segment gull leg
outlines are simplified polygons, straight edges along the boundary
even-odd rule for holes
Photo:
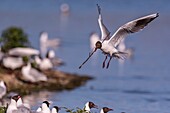
[[[105,63],[107,59],[107,54],[103,62],[103,69],[105,67]]]
[[[110,58],[107,64],[107,67],[106,68],[108,69],[110,62],[112,58],[112,56],[110,56]]]

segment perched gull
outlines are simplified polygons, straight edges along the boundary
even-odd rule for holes
[[[17,95],[12,97],[9,105],[8,106],[6,113],[14,113],[12,112],[17,110],[17,101],[19,98],[19,96]]]
[[[53,67],[53,65],[50,59],[46,58],[40,58],[40,56],[35,56],[35,61],[38,66],[39,69],[42,70],[46,70],[54,68]]]
[[[1,80],[0,83],[0,101],[2,99],[5,94],[6,96],[7,88],[5,82]]]
[[[39,50],[31,48],[22,47],[16,47],[18,48],[14,48],[10,50],[9,50],[8,54],[10,55],[17,56],[26,56],[39,55],[40,51],[39,53]]]
[[[51,51],[48,51],[46,57],[44,58],[39,57],[41,56],[35,56],[35,61],[38,66],[40,70],[46,70],[51,69],[58,66],[62,65],[65,63],[59,58],[55,57],[55,52],[53,50],[49,50]]]
[[[127,53],[123,52],[118,50],[117,47],[122,39],[124,39],[128,34],[137,32],[141,30],[147,26],[148,24],[149,23],[159,16],[158,13],[153,14],[139,18],[135,20],[129,22],[120,27],[111,37],[110,34],[110,33],[106,27],[103,23],[101,13],[101,8],[97,5],[98,10],[99,14],[99,16],[98,21],[101,32],[101,40],[96,42],[94,50],[90,53],[88,58],[81,64],[79,68],[81,68],[83,64],[84,65],[97,49],[99,49],[105,54],[105,58],[103,64],[103,68],[105,67],[105,63],[107,59],[108,55],[110,58],[108,62],[106,68],[108,68],[111,60],[113,57],[116,58],[121,59],[125,59],[125,57]]]
[[[24,104],[21,97],[19,96],[18,100],[17,101],[17,112],[15,113],[32,113],[30,109],[24,105]]]
[[[97,108],[99,107],[92,102],[87,102],[85,105],[84,110],[86,113],[90,113],[91,108]]]
[[[44,113],[50,113],[50,108],[49,107],[50,103],[48,101],[44,101],[41,106],[41,111],[39,112]]]
[[[100,112],[101,113],[106,113],[110,111],[113,111],[113,109],[107,107],[103,107]]]
[[[59,46],[60,44],[60,39],[54,38],[56,39],[48,39],[48,33],[46,32],[42,32],[40,35],[40,48],[41,54],[45,55],[47,51],[47,48],[55,48]]]
[[[10,69],[14,70],[23,66],[24,62],[22,57],[21,57],[7,56],[3,58],[2,61],[3,66]]]
[[[31,110],[24,106],[19,99],[22,98],[18,95],[16,95],[12,97],[11,100],[11,101],[7,109],[7,112],[5,113],[31,113]],[[20,101],[18,105],[18,99]]]
[[[56,58],[55,51],[53,50],[49,50],[47,53],[46,58],[50,59],[51,63],[52,61],[53,67],[63,65],[65,63],[61,60],[63,59],[61,59],[57,57]]]
[[[21,72],[23,76],[26,81],[33,82],[33,83],[43,81],[47,81],[47,76],[44,74],[33,68],[32,68],[30,63],[27,63],[27,65],[22,67]]]
[[[36,110],[36,112],[41,112],[42,111],[42,107],[41,106],[37,108],[39,109]]]
[[[51,113],[58,113],[60,109],[58,106],[54,106],[51,111]]]

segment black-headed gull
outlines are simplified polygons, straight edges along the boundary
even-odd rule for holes
[[[49,107],[50,103],[48,101],[44,101],[42,104],[41,109],[42,107],[41,112],[44,113],[50,113],[50,108]]]
[[[100,113],[106,113],[110,111],[113,111],[113,109],[107,107],[103,107],[100,111]]]
[[[54,106],[51,111],[51,113],[58,113],[60,109],[58,106]]]
[[[101,13],[101,9],[99,5],[97,5],[98,10],[99,14],[99,16],[98,21],[101,32],[101,40],[96,42],[94,50],[89,54],[89,57],[78,67],[81,68],[83,64],[84,65],[97,49],[100,49],[105,55],[106,56],[103,62],[103,68],[105,67],[105,63],[107,59],[108,55],[110,58],[107,64],[106,68],[108,68],[111,60],[113,57],[116,58],[121,59],[125,59],[125,57],[127,53],[123,52],[118,50],[117,47],[121,41],[123,39],[129,34],[137,32],[141,30],[147,26],[148,24],[149,23],[159,16],[158,13],[153,14],[142,17],[129,22],[120,27],[111,37],[110,34],[110,33],[106,27],[103,23]]]
[[[23,76],[23,77],[25,80],[33,83],[43,81],[47,81],[47,76],[34,68],[33,69],[31,65],[28,61],[27,65],[22,67],[21,72]]]
[[[91,108],[97,108],[99,107],[92,102],[90,101],[86,103],[84,109],[84,110],[86,113],[90,113]]]

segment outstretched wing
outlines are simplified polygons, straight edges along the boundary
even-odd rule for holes
[[[104,24],[102,18],[101,13],[101,9],[99,5],[97,4],[98,11],[99,15],[98,21],[101,32],[101,40],[104,41],[102,40],[107,40],[111,37],[109,37],[110,32],[109,31]]]
[[[158,13],[154,13],[156,14],[153,14],[146,16],[140,18],[129,22],[120,27],[113,35],[109,40],[109,44],[110,43],[115,47],[117,47],[122,39],[126,37],[128,34],[137,32],[141,30],[149,23],[153,20],[159,16]]]

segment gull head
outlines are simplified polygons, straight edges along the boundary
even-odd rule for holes
[[[104,107],[102,108],[103,112],[101,113],[106,113],[110,111],[113,111],[113,109],[106,107]]]
[[[99,41],[97,41],[95,45],[96,46],[95,49],[101,49],[102,45],[103,44]]]
[[[17,102],[20,97],[21,99],[21,96],[20,95],[16,95],[11,98]]]
[[[93,108],[97,108],[99,107],[92,102],[87,102],[85,105],[85,111],[90,112],[90,109]]]
[[[56,111],[53,113],[58,113],[60,109],[58,106],[54,106],[52,110],[52,111]]]
[[[45,105],[48,107],[49,107],[50,103],[48,101],[44,101],[42,105],[42,106]]]

